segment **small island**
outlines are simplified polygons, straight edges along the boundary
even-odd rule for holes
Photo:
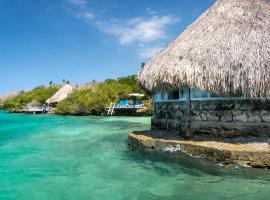
[[[94,81],[82,84],[72,84],[64,79],[63,84],[55,84],[50,81],[49,86],[39,86],[29,91],[24,91],[8,94],[0,98],[1,108],[10,112],[18,113],[41,114],[79,115],[115,115],[140,116],[151,115],[152,111],[151,98],[138,83],[135,78],[135,75],[113,79],[108,79],[103,82],[98,82]],[[114,106],[112,112],[109,112],[110,107]]]

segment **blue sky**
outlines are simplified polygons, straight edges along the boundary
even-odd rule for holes
[[[0,83],[0,95],[10,91],[33,88],[38,85],[47,85],[50,81],[59,82],[63,79],[69,80],[73,83],[80,83],[90,81],[94,79],[99,81],[109,78],[113,78],[136,73],[140,70],[140,63],[147,61],[153,54],[177,36],[212,4],[214,0],[113,0],[0,0],[0,68],[1,72]]]

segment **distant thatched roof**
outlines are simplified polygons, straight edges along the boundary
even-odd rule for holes
[[[0,102],[4,102],[10,100],[14,98],[20,94],[20,92],[10,92],[2,96],[0,96]]]
[[[151,91],[157,89],[168,89],[168,87],[176,87],[187,86],[213,92],[226,94],[239,92],[250,97],[263,97],[270,96],[270,3],[262,0],[217,0],[211,8],[210,8],[177,38],[159,53],[154,56],[152,60],[147,63],[137,77],[141,84],[147,89]]]
[[[71,85],[67,84],[66,84],[60,88],[53,96],[46,101],[46,103],[50,104],[51,103],[57,103],[65,99],[68,95],[69,94],[72,92],[73,88]]]
[[[38,106],[40,106],[40,103],[35,99],[33,100],[26,105],[25,108],[30,108]]]
[[[74,86],[75,89],[78,90],[90,89],[90,90],[95,88],[98,84],[98,82],[94,81],[90,82],[84,83],[83,84],[79,84]]]

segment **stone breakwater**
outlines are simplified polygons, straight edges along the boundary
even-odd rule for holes
[[[258,168],[270,168],[270,149],[268,143],[263,141],[259,142],[237,143],[233,143],[217,141],[190,140],[178,139],[171,138],[155,137],[153,132],[133,132],[129,133],[128,138],[128,144],[130,148],[135,149],[156,150],[160,151],[175,152],[173,153],[182,152],[192,156],[199,156],[208,159],[218,161],[228,161],[250,166]]]
[[[225,138],[227,137],[252,136],[270,136],[270,105],[269,101],[243,100],[211,100],[207,101],[191,101],[191,126],[194,134],[202,134],[213,135]],[[156,102],[154,106],[154,115],[152,121],[152,129],[157,130],[157,129],[170,130],[176,130],[183,134],[186,132],[188,117],[187,106],[187,102],[175,101],[168,102]]]

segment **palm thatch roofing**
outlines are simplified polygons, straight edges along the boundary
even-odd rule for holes
[[[72,92],[73,88],[70,84],[66,84],[60,88],[52,97],[47,100],[46,99],[46,103],[50,104],[55,103],[57,103],[65,99],[66,97],[67,99],[68,94],[70,94]]]
[[[77,90],[83,90],[87,89],[91,90],[95,88],[98,84],[99,83],[95,81],[91,81],[91,82],[84,83],[82,84],[76,85],[73,87]]]
[[[0,96],[0,102],[5,102],[10,100],[14,98],[20,94],[20,92],[10,92],[2,96]]]
[[[27,104],[24,108],[29,109],[33,107],[41,106],[40,105],[40,103],[35,99],[33,100]]]
[[[184,86],[195,88],[220,94],[240,93],[249,97],[261,98],[262,97],[270,97],[270,3],[262,0],[217,0],[209,9],[190,26],[178,37],[165,48],[158,53],[146,64],[137,77],[142,86],[150,91],[177,88]]]

